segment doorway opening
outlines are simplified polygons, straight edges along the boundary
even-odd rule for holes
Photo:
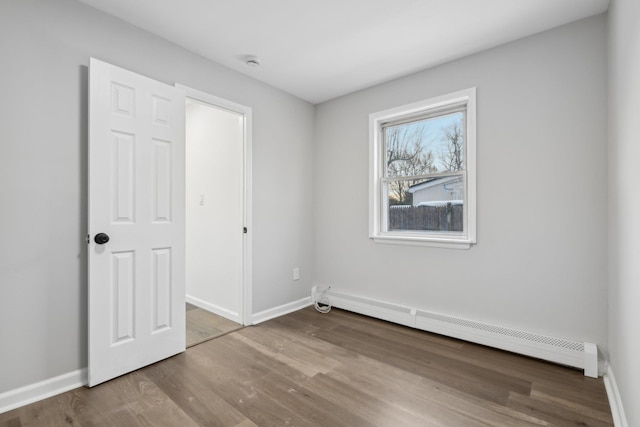
[[[249,222],[248,197],[249,188],[248,169],[250,109],[189,88],[182,87],[186,92],[185,127],[186,165],[185,250],[187,347],[227,333],[248,324],[250,310],[249,243],[247,231]]]
[[[186,340],[185,347],[188,348],[241,329],[245,326],[192,304],[186,302]]]

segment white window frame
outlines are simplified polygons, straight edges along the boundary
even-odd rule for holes
[[[462,249],[467,249],[476,243],[476,87],[370,114],[369,118],[370,142],[369,159],[370,173],[369,237],[378,243],[386,243]],[[382,129],[385,123],[426,114],[460,104],[466,104],[465,170],[463,174],[465,194],[463,228],[463,233],[450,233],[423,231],[387,231],[387,213],[385,198],[389,196],[383,193],[383,178],[386,170],[385,159],[385,145]]]

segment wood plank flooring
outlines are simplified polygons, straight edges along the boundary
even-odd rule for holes
[[[186,305],[186,347],[188,348],[201,343],[228,333],[242,328],[243,326],[230,320],[188,303]]]
[[[602,379],[585,378],[580,371],[420,331],[335,309],[326,315],[309,308],[251,327],[247,327],[191,348],[184,353],[93,388],[81,388],[0,415],[0,427],[77,425],[82,426],[448,426],[613,426],[612,419]]]

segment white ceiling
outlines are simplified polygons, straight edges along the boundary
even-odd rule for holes
[[[610,0],[79,0],[223,65],[267,83],[315,104],[542,31],[606,11]],[[244,63],[247,55],[257,55],[261,61],[260,68],[250,68]]]

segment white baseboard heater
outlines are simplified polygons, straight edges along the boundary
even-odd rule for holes
[[[598,365],[597,346],[593,343],[567,340],[475,321],[370,299],[331,290],[325,290],[316,286],[312,290],[312,300],[316,301],[320,295],[327,295],[331,306],[415,328],[528,356],[582,369],[585,376],[598,378]]]

